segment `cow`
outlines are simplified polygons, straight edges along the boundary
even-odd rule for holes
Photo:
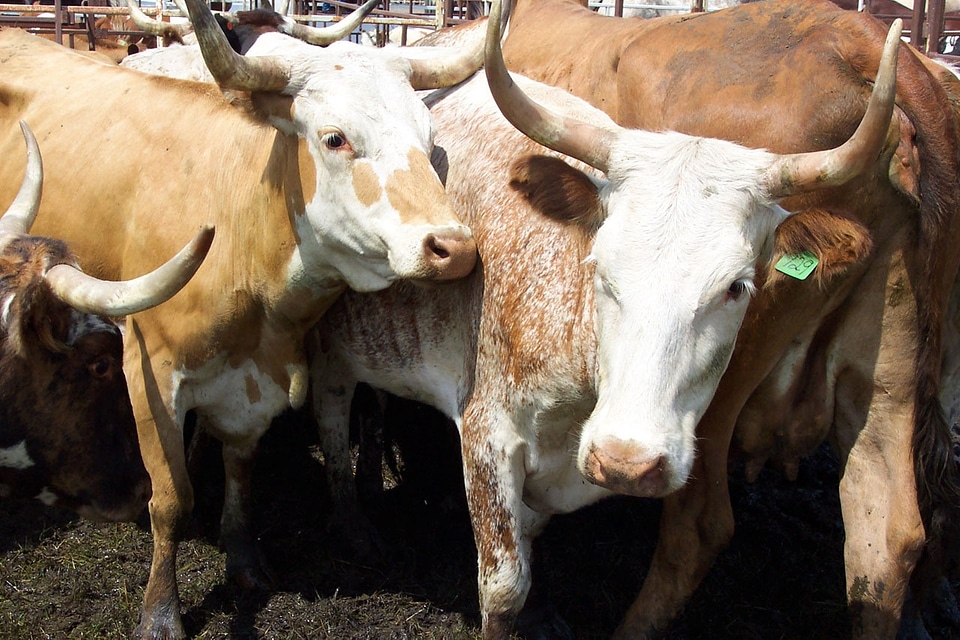
[[[454,420],[460,432],[465,486],[478,554],[478,581],[484,638],[507,638],[531,586],[531,543],[553,513],[568,512],[615,493],[651,497],[666,496],[686,486],[699,445],[694,430],[719,383],[752,297],[771,280],[775,229],[793,217],[776,202],[798,194],[830,191],[886,166],[896,145],[897,122],[892,120],[899,24],[889,33],[869,105],[856,132],[838,148],[785,156],[716,139],[621,128],[601,111],[556,88],[506,74],[499,50],[499,4],[494,2],[487,28],[486,75],[427,97],[437,131],[435,159],[449,192],[476,236],[482,265],[468,280],[447,284],[442,292],[400,285],[376,294],[344,294],[318,324],[312,363],[314,410],[320,422],[321,445],[348,509],[352,490],[346,432],[353,385],[358,381],[432,405]],[[550,618],[540,637],[554,637],[564,626]]]
[[[132,0],[126,0],[132,17],[140,29],[164,39],[168,46],[149,50],[126,57],[119,65],[155,75],[212,83],[216,81],[207,68],[189,22],[173,24],[152,19],[141,11]],[[370,0],[335,25],[319,28],[302,25],[285,16],[270,10],[262,9],[225,14],[214,14],[234,52],[245,54],[262,33],[284,33],[314,45],[325,46],[337,41],[350,34],[375,7],[380,0]]]
[[[119,521],[134,520],[145,508],[151,487],[137,445],[136,428],[122,369],[122,344],[120,330],[108,317],[137,313],[172,297],[198,268],[210,246],[214,229],[206,228],[169,265],[134,282],[102,282],[80,272],[75,257],[62,241],[27,235],[39,208],[43,177],[40,150],[31,129],[20,122],[27,145],[27,169],[19,192],[0,219],[0,499],[33,499],[72,510],[90,520]]]
[[[319,46],[324,46],[349,36],[375,8],[380,0],[369,0],[340,20],[328,27],[314,27],[303,25],[280,13],[264,8],[247,11],[217,13],[215,16],[229,37],[232,30],[239,28],[250,28],[254,30],[263,27],[282,32]],[[168,22],[152,18],[145,14],[133,0],[127,0],[127,6],[130,13],[130,18],[138,28],[147,34],[161,39],[165,47],[174,44],[197,44],[192,32],[192,25],[188,22]],[[177,5],[183,15],[187,15],[188,11],[179,1]],[[241,53],[239,42],[230,41],[234,49]]]
[[[843,475],[840,486],[845,533],[846,588],[855,636],[889,638],[897,632],[908,582],[919,588],[927,571],[914,569],[923,556],[925,568],[946,564],[940,553],[950,546],[946,524],[959,521],[960,487],[950,453],[950,436],[938,401],[944,317],[959,258],[956,217],[958,194],[957,121],[951,116],[949,97],[915,51],[905,48],[899,67],[896,117],[900,135],[889,164],[845,187],[786,201],[786,207],[804,211],[780,227],[777,237],[777,255],[810,252],[819,262],[811,280],[774,276],[751,305],[730,364],[714,400],[697,429],[700,447],[690,480],[680,492],[666,499],[657,549],[640,594],[620,627],[621,637],[641,636],[670,623],[733,535],[734,521],[726,482],[728,452],[760,459],[768,454],[739,435],[755,429],[777,433],[796,418],[810,421],[816,437],[780,440],[777,457],[790,463],[828,432],[837,444]],[[846,136],[856,121],[876,62],[869,54],[883,27],[876,19],[822,1],[753,3],[709,13],[640,21],[600,17],[572,0],[519,1],[514,7],[504,53],[509,69],[570,91],[605,111],[621,125],[718,137],[779,152],[801,152],[825,147]]]
[[[178,240],[176,228],[198,217],[218,226],[218,239],[207,262],[181,293],[162,307],[127,317],[123,361],[144,461],[153,485],[150,503],[153,555],[137,636],[144,638],[183,638],[176,582],[176,552],[194,501],[186,466],[182,432],[187,411],[194,411],[206,430],[222,441],[226,483],[221,529],[228,576],[249,589],[269,584],[249,529],[251,464],[259,440],[275,415],[304,401],[308,385],[303,336],[344,289],[377,290],[399,279],[442,280],[466,276],[476,263],[476,246],[469,229],[459,221],[429,160],[433,134],[428,111],[414,91],[456,83],[480,66],[481,50],[450,52],[443,58],[409,60],[401,51],[385,52],[342,41],[319,48],[278,33],[262,35],[243,57],[232,51],[209,10],[196,0],[187,3],[203,55],[218,85],[149,76],[126,69],[90,63],[74,53],[14,30],[0,31],[0,120],[27,119],[41,140],[52,168],[36,230],[69,242],[87,271],[107,279],[141,271]],[[120,141],[141,151],[135,156],[90,151],[89,132],[95,126],[100,150]],[[0,198],[10,190],[12,165],[0,169]],[[0,136],[0,152],[11,158],[11,139]],[[106,125],[99,116],[115,114]]]

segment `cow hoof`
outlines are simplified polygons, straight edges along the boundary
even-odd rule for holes
[[[575,635],[567,623],[557,612],[552,605],[525,607],[518,616],[515,625],[517,634],[525,640],[575,640]]]
[[[267,567],[264,561],[249,563],[238,563],[232,566],[228,561],[227,574],[228,580],[239,587],[243,591],[249,593],[259,593],[271,591],[275,583],[272,573]]]
[[[142,612],[140,622],[136,628],[133,637],[142,640],[185,640],[186,637],[178,611],[175,614],[164,608],[150,615]]]

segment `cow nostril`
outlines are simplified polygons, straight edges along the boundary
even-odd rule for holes
[[[441,260],[449,258],[450,253],[441,243],[436,236],[431,234],[426,238],[424,245],[427,252],[432,254]]]

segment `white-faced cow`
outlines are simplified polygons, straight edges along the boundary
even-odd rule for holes
[[[829,432],[837,444],[843,470],[840,491],[845,531],[846,586],[855,635],[868,638],[891,637],[897,632],[906,589],[922,556],[928,568],[946,564],[939,552],[960,547],[944,536],[943,524],[960,523],[957,469],[950,454],[950,434],[938,403],[944,317],[960,254],[958,133],[948,96],[916,52],[905,46],[899,58],[896,123],[884,153],[867,173],[845,186],[785,201],[785,207],[800,211],[778,229],[775,257],[810,252],[819,262],[806,281],[773,272],[751,305],[727,372],[697,430],[699,450],[688,485],[666,500],[657,549],[640,594],[620,628],[622,637],[642,636],[670,623],[733,535],[734,521],[726,482],[728,451],[735,440],[757,466],[771,453],[788,463],[805,454]],[[783,153],[825,148],[844,138],[858,121],[877,62],[875,51],[884,26],[872,17],[817,0],[760,2],[692,16],[640,20],[600,17],[572,0],[518,1],[513,8],[504,54],[509,69],[566,89],[602,109],[623,126],[718,137]],[[793,430],[795,420],[804,421],[813,438],[779,437]],[[777,445],[771,450],[765,438],[742,437],[757,430],[771,434]]]
[[[715,393],[754,291],[767,276],[776,227],[790,216],[776,201],[792,195],[835,189],[888,160],[900,26],[890,30],[870,105],[853,137],[835,149],[786,156],[714,139],[622,128],[595,108],[561,90],[517,77],[514,86],[499,56],[498,2],[494,4],[488,29],[487,79],[480,77],[427,99],[437,130],[437,159],[450,195],[475,233],[483,267],[469,279],[436,291],[396,286],[381,294],[343,296],[319,324],[314,389],[327,463],[340,465],[339,476],[349,479],[344,430],[354,380],[433,405],[455,420],[460,430],[467,495],[478,552],[483,637],[507,638],[529,590],[531,542],[552,514],[570,511],[615,493],[658,498],[685,486],[698,448],[695,428]],[[541,144],[593,167],[547,151]]]
[[[132,282],[101,282],[79,271],[75,258],[63,241],[27,235],[39,207],[43,176],[39,147],[31,131],[21,122],[27,145],[27,170],[18,194],[0,221],[0,498],[39,499],[44,503],[72,509],[84,517],[97,520],[132,520],[145,508],[151,489],[137,443],[136,428],[122,368],[122,341],[119,328],[107,317],[134,313],[161,303],[176,293],[200,265],[210,245],[214,230],[206,229],[169,264]]]
[[[100,277],[119,278],[142,270],[180,241],[178,229],[191,220],[209,221],[218,227],[218,240],[197,276],[168,305],[128,317],[123,361],[145,464],[153,482],[150,510],[155,549],[137,635],[149,638],[183,637],[175,570],[177,545],[194,502],[181,440],[185,414],[194,409],[211,433],[223,441],[226,487],[220,535],[227,553],[227,573],[249,587],[266,582],[249,529],[249,488],[251,465],[258,441],[276,414],[303,402],[308,385],[303,336],[344,289],[378,290],[400,278],[443,280],[468,275],[477,260],[471,231],[459,222],[429,161],[433,134],[428,110],[413,90],[449,85],[471,74],[483,59],[479,49],[421,61],[340,41],[322,49],[276,32],[262,35],[244,57],[234,53],[207,7],[196,0],[187,3],[205,61],[220,86],[163,78],[93,63],[16,30],[0,31],[0,121],[28,119],[44,145],[50,170],[37,231],[68,241],[84,268]],[[0,168],[0,198],[11,191],[16,164]],[[0,135],[0,155],[12,158],[13,138]],[[119,144],[139,149],[135,156],[109,151]],[[220,92],[222,88],[241,93],[235,105]],[[90,147],[90,131],[96,129],[97,148]]]

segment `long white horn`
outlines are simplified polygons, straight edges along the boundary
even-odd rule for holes
[[[827,187],[842,185],[863,171],[882,152],[892,118],[896,94],[896,67],[903,21],[897,19],[892,24],[887,35],[877,76],[866,112],[854,134],[840,147],[822,151],[782,155],[771,168],[766,180],[770,194],[777,198],[803,193]]]
[[[117,282],[101,280],[88,275],[70,265],[62,264],[52,267],[45,276],[53,291],[59,298],[71,306],[83,312],[99,315],[118,317],[140,312],[163,303],[183,288],[201,265],[209,250],[214,237],[214,227],[207,225],[175,256],[152,272],[131,280]]]
[[[222,88],[253,91],[280,91],[289,84],[290,70],[287,64],[279,58],[269,57],[247,57],[237,54],[231,47],[211,12],[201,0],[184,0],[206,64],[211,73]]]
[[[314,45],[325,46],[342,39],[347,36],[362,23],[365,18],[369,15],[381,0],[369,0],[338,22],[326,27],[312,27],[300,24],[288,17],[284,16],[284,23],[280,30],[285,33]]]
[[[152,18],[146,14],[139,8],[134,0],[127,0],[127,6],[130,12],[130,17],[138,27],[146,33],[150,35],[163,37],[170,33],[174,33],[182,37],[192,30],[191,25],[184,23],[177,23],[165,22],[159,19]],[[161,14],[158,10],[158,16]]]
[[[500,41],[501,33],[501,0],[494,0],[486,30],[485,71],[492,95],[504,116],[520,131],[535,141],[549,148],[580,160],[602,171],[608,169],[609,149],[615,136],[613,131],[555,113],[534,102],[517,87],[506,68],[503,59]]]
[[[43,174],[42,159],[37,141],[33,133],[27,124],[22,119],[19,123],[26,143],[27,151],[26,171],[20,188],[13,202],[0,219],[0,252],[16,236],[28,233],[35,219],[39,208],[42,191]]]

